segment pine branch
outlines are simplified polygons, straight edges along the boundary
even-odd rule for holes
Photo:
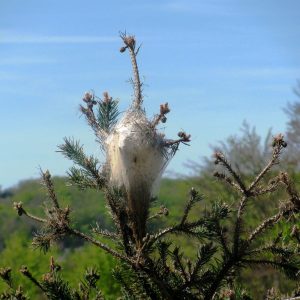
[[[43,278],[42,284],[44,291],[45,295],[49,298],[48,299],[54,300],[61,299],[68,300],[72,300],[74,299],[72,291],[68,283],[69,282],[64,281],[61,277],[57,272],[51,272],[46,274],[45,274]]]
[[[189,213],[192,208],[195,204],[195,203],[199,202],[204,198],[200,195],[199,195],[197,191],[193,188],[192,188],[190,192],[190,198],[186,206],[185,207],[184,211],[180,224],[183,225],[185,223]]]
[[[163,241],[158,241],[156,246],[159,254],[159,260],[157,260],[156,264],[156,268],[158,268],[164,272],[164,275],[170,271],[167,265],[167,261],[169,253],[169,247],[171,246],[171,242]]]
[[[84,278],[80,283],[79,285],[79,289],[77,293],[80,294],[80,299],[85,300],[86,300],[90,299],[90,295],[93,289],[94,290],[95,290],[97,294],[95,299],[102,300],[104,299],[101,292],[97,287],[97,285],[96,285],[100,278],[100,276],[98,272],[95,268],[87,268],[85,272]]]
[[[241,178],[235,171],[225,157],[223,153],[219,152],[215,152],[214,154],[215,160],[215,164],[219,164],[223,165],[232,176],[236,182],[238,186],[240,191],[245,195],[247,195],[247,191],[246,187]]]
[[[74,167],[71,167],[67,173],[67,176],[68,174],[70,184],[73,185],[77,186],[79,189],[84,190],[90,188],[95,189],[99,189],[99,186],[96,180],[92,177],[86,171],[82,169],[79,169],[73,166]]]
[[[165,142],[165,146],[171,148],[178,150],[177,149],[180,143],[182,143],[186,145],[190,145],[188,144],[191,140],[191,135],[186,133],[182,131],[181,130],[178,134],[179,139],[175,140],[166,140]]]
[[[295,249],[291,249],[287,247],[281,247],[274,245],[274,243],[270,245],[267,245],[245,252],[245,256],[253,256],[260,255],[266,253],[270,253],[275,255],[279,255],[288,258],[294,255],[295,253]]]
[[[183,267],[182,258],[183,255],[180,253],[179,252],[179,247],[175,247],[172,253],[172,256],[171,256],[173,260],[175,270],[179,273],[184,281],[184,283],[187,283],[189,280],[189,278],[184,266]]]
[[[159,114],[155,116],[154,120],[152,122],[151,127],[154,128],[161,122],[164,123],[168,120],[167,119],[165,115],[169,113],[170,111],[168,104],[169,103],[165,103],[160,105],[160,112]]]
[[[286,147],[286,143],[283,139],[283,136],[280,134],[274,138],[273,141],[273,152],[272,157],[265,167],[257,176],[252,182],[249,187],[250,188],[246,189],[244,195],[241,200],[238,209],[236,223],[235,222],[234,240],[233,253],[236,255],[238,251],[240,242],[240,236],[242,225],[242,216],[246,205],[248,200],[251,195],[252,190],[254,190],[259,182],[267,173],[271,168],[275,164],[277,163],[282,149]]]
[[[262,234],[262,233],[275,224],[279,221],[280,221],[282,217],[283,217],[287,214],[294,211],[294,208],[295,207],[287,205],[283,210],[276,214],[266,219],[258,226],[253,230],[247,239],[247,244],[253,243],[251,242],[256,239],[258,235]]]
[[[24,208],[22,202],[14,202],[13,205],[14,208],[17,212],[19,216],[20,216],[24,215],[33,220],[40,223],[46,223],[46,219],[43,219],[39,217],[33,215],[27,212]]]
[[[121,54],[122,53],[126,51],[127,48],[128,50],[130,55],[133,72],[134,95],[134,99],[132,105],[133,109],[141,109],[142,101],[143,103],[142,88],[142,84],[140,80],[139,72],[136,57],[138,53],[139,49],[139,47],[136,51],[136,41],[134,36],[129,36],[125,34],[127,33],[120,33],[120,37],[121,37],[125,45],[125,46],[120,49]]]
[[[60,152],[67,158],[71,160],[76,164],[88,170],[95,170],[98,163],[99,163],[98,159],[94,158],[93,156],[87,157],[84,152],[82,147],[84,146],[80,145],[79,141],[76,141],[72,138],[66,138],[65,136],[64,140],[64,144],[59,145],[58,148],[59,148],[58,152]]]
[[[290,202],[293,203],[294,207],[295,207],[295,211],[300,211],[300,198],[298,193],[289,177],[287,173],[281,172],[279,177],[280,177],[281,182],[286,186],[286,190],[288,194],[290,197]]]
[[[248,189],[248,191],[252,191],[256,186],[259,182],[266,174],[277,162],[278,164],[278,160],[281,153],[281,150],[287,146],[286,142],[283,140],[283,136],[280,134],[278,134],[273,140],[273,150],[272,157],[268,164],[265,167],[257,176],[250,185]]]
[[[223,173],[221,173],[217,171],[216,170],[213,174],[213,176],[217,178],[219,180],[223,181],[228,184],[232,187],[239,192],[243,194],[244,192],[244,191],[241,187],[240,185],[233,181],[230,177]]]
[[[94,94],[90,93],[91,92],[86,92],[82,100],[85,102],[87,107],[85,107],[82,105],[79,106],[80,110],[85,116],[88,123],[93,130],[96,136],[100,138],[100,140],[105,136],[104,132],[102,132],[100,127],[96,119],[93,109],[94,105],[95,105],[98,103],[96,102]]]
[[[215,225],[215,231],[220,244],[221,244],[223,250],[225,255],[228,256],[232,255],[231,254],[231,253],[228,246],[228,242],[225,235],[224,230],[224,228],[222,228],[219,221],[217,221]]]
[[[57,197],[55,193],[53,183],[51,179],[51,175],[49,171],[47,169],[44,173],[41,169],[40,172],[41,170],[42,179],[48,193],[48,195],[53,204],[55,208],[55,209],[59,209],[59,205]]]
[[[183,224],[174,225],[174,226],[166,228],[150,236],[149,240],[148,245],[149,246],[153,245],[153,243],[168,234],[186,234],[186,235],[195,237],[199,239],[202,239],[211,237],[211,233],[206,229],[206,221],[201,219],[201,220],[194,222],[186,222]]]
[[[12,287],[12,281],[11,272],[11,268],[7,267],[3,267],[5,268],[0,268],[0,277],[11,289]]]
[[[117,121],[117,117],[119,116],[118,105],[118,101],[109,96],[108,92],[104,92],[103,95],[103,100],[99,101],[98,100],[97,121],[100,129],[108,134],[109,134],[111,130],[116,123]]]
[[[100,228],[99,224],[96,224],[96,226],[92,228],[93,233],[97,234],[106,238],[109,238],[111,240],[119,241],[120,237],[117,233],[108,231],[109,230],[104,230]]]
[[[222,282],[225,278],[234,265],[236,263],[235,262],[231,257],[230,259],[226,261],[225,260],[220,269],[214,277],[211,284],[210,285],[206,290],[204,293],[204,300],[209,300],[213,299],[213,297],[218,289],[220,288]]]
[[[262,187],[258,186],[251,192],[251,195],[256,197],[262,195],[269,193],[271,193],[277,190],[279,186],[280,182],[281,181],[280,176],[276,176],[275,178],[271,179],[266,187]]]
[[[164,216],[168,216],[169,212],[169,211],[166,207],[162,205],[163,206],[161,206],[159,211],[153,215],[148,217],[148,221],[156,218]]]
[[[112,249],[108,246],[79,231],[75,229],[69,228],[69,233],[79,237],[84,240],[89,242],[102,249],[109,253],[113,256],[131,265],[135,264],[127,257]]]
[[[196,281],[198,276],[199,270],[200,272],[202,267],[210,261],[217,251],[217,248],[213,246],[213,243],[209,243],[200,247],[198,251],[197,258],[197,259],[193,268],[192,272],[190,276],[189,283],[188,285],[193,285],[194,281]]]
[[[241,262],[247,265],[265,265],[270,266],[276,269],[278,269],[284,272],[290,279],[294,279],[295,280],[300,278],[300,264],[299,262],[294,264],[290,262],[280,261],[276,261],[264,259],[256,259],[258,260],[250,259],[242,259]]]
[[[21,274],[23,275],[27,278],[36,286],[42,291],[45,292],[44,288],[43,287],[39,281],[34,277],[27,267],[28,266],[22,266],[20,270]]]
[[[66,157],[71,160],[77,165],[83,168],[83,171],[80,172],[74,169],[70,169],[70,174],[76,182],[82,183],[82,180],[86,180],[88,175],[91,178],[96,182],[99,189],[102,189],[105,185],[106,181],[104,177],[99,172],[98,164],[99,164],[98,159],[92,156],[87,157],[83,150],[83,146],[81,146],[79,142],[73,139],[69,138],[64,138],[65,143],[58,146],[59,150],[57,151],[60,152]],[[93,186],[93,183],[88,184]],[[83,177],[83,174],[87,176]]]

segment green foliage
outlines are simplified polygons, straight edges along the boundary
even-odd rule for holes
[[[103,193],[114,226],[107,227],[97,224],[89,230],[85,228],[78,228],[73,220],[70,207],[56,190],[49,171],[42,172],[42,179],[48,195],[41,218],[39,210],[35,216],[21,201],[13,202],[18,214],[40,224],[32,243],[45,252],[52,251],[52,244],[59,242],[65,253],[66,265],[71,261],[71,269],[78,262],[78,271],[86,260],[79,261],[79,249],[87,252],[88,247],[78,243],[69,253],[63,239],[70,236],[94,246],[97,253],[93,260],[93,268],[85,268],[85,276],[80,280],[74,271],[75,280],[68,280],[68,271],[63,275],[61,268],[51,256],[48,272],[44,269],[40,280],[31,271],[31,266],[21,266],[20,273],[26,278],[48,299],[70,299],[87,300],[92,298],[103,299],[103,294],[98,285],[103,259],[100,268],[95,264],[103,252],[116,260],[108,264],[114,268],[114,277],[120,285],[125,299],[165,299],[169,300],[184,299],[251,299],[239,284],[243,277],[243,269],[265,266],[282,272],[289,280],[300,280],[300,265],[299,250],[300,230],[298,226],[300,207],[300,197],[293,182],[287,173],[274,169],[281,157],[281,152],[287,145],[281,133],[273,138],[271,155],[267,162],[261,159],[253,177],[248,173],[251,152],[244,157],[239,157],[239,153],[256,147],[258,157],[263,158],[266,153],[258,149],[259,143],[256,133],[246,126],[246,142],[238,152],[233,151],[239,148],[234,139],[227,141],[230,146],[229,157],[218,150],[214,153],[215,163],[222,170],[214,173],[215,178],[228,186],[220,189],[222,198],[211,198],[203,208],[203,196],[194,188],[190,189],[187,202],[171,221],[156,222],[157,217],[168,217],[169,211],[163,206],[150,217],[148,217],[152,194],[151,189],[141,181],[136,185],[125,171],[129,185],[115,186],[110,179],[108,167],[100,168],[99,162],[94,156],[86,156],[79,142],[66,138],[63,144],[59,146],[60,152],[75,163],[68,173],[70,182],[78,186],[81,190],[90,189]],[[86,93],[83,100],[87,105],[80,108],[107,154],[107,163],[111,156],[105,144],[118,115],[117,102],[104,93],[104,100],[96,101],[94,95]],[[142,93],[136,57],[138,50],[134,36],[121,35],[124,44],[120,51],[128,51],[131,57],[133,72],[134,100],[128,112],[142,112]],[[183,132],[178,133],[179,140],[166,140],[157,134],[155,126],[160,122],[166,122],[165,114],[169,112],[168,104],[161,105],[160,114],[151,122],[146,122],[145,131],[150,130],[158,139],[162,149],[172,148],[175,154],[179,144],[189,142],[190,136]],[[2,266],[0,276],[8,287],[8,291],[0,294],[2,298],[14,297],[18,299],[26,299],[22,290],[15,287],[10,267]],[[278,205],[278,195],[284,195],[285,200],[279,203],[280,207],[273,206],[262,211],[256,209],[253,217],[248,213],[250,205],[273,197]],[[183,248],[184,240],[197,247],[198,251],[189,253],[189,248]],[[131,155],[125,154],[136,164],[135,151],[128,149]],[[215,184],[208,180],[208,195],[215,193],[210,191]],[[134,174],[148,177],[147,168],[142,168],[143,172]],[[284,221],[287,225],[285,229],[278,232],[278,228]],[[118,292],[111,286],[109,293],[117,296]],[[239,167],[245,158],[245,172]],[[98,106],[97,118],[94,112],[94,105]],[[24,261],[24,253],[18,257]],[[222,146],[226,151],[226,143]],[[294,296],[299,293],[295,289]],[[74,254],[74,260],[69,256]],[[207,180],[203,174],[202,179]]]
[[[5,238],[5,248],[1,253],[0,268],[6,267],[8,265],[12,267],[12,277],[14,278],[14,282],[18,285],[21,285],[26,292],[29,297],[39,297],[42,295],[40,291],[19,272],[18,271],[22,266],[26,264],[29,269],[33,270],[34,275],[43,274],[48,268],[49,260],[51,255],[58,256],[58,251],[54,248],[51,252],[46,255],[38,251],[34,251],[30,246],[30,241],[27,233],[23,231],[19,231],[13,233]],[[0,291],[6,290],[6,285],[0,280]]]
[[[108,93],[104,93],[104,98],[102,101],[98,101],[97,114],[97,120],[100,128],[106,132],[110,132],[110,131],[115,124],[116,124],[117,118],[119,115],[118,106],[118,102],[117,100],[113,100],[112,97],[109,97]]]
[[[20,201],[40,216],[43,208],[40,203],[45,199],[45,195],[38,181],[28,181],[21,184],[19,188],[15,189],[11,201],[6,200],[1,201],[0,219],[2,223],[0,228],[2,243],[5,241],[4,249],[1,253],[0,267],[11,266],[17,282],[21,284],[30,296],[36,295],[38,291],[29,281],[16,271],[23,265],[27,265],[38,277],[47,270],[50,255],[61,257],[59,261],[63,268],[63,276],[74,288],[78,281],[78,274],[83,274],[88,267],[95,266],[100,272],[101,277],[99,285],[107,299],[115,299],[120,293],[120,286],[110,277],[115,264],[109,256],[91,245],[84,245],[77,239],[67,239],[60,246],[60,250],[56,249],[45,256],[37,250],[28,249],[32,230],[38,230],[33,222],[16,218],[10,203],[14,201]],[[222,216],[228,208],[222,208],[222,202],[232,203],[232,197],[226,184],[221,184],[210,177],[204,176],[200,179],[196,178],[188,180],[178,179],[165,179],[162,183],[159,199],[154,203],[153,212],[162,203],[169,208],[169,216],[153,220],[149,226],[152,231],[156,231],[161,226],[169,226],[181,220],[181,212],[184,211],[185,205],[181,199],[188,197],[187,189],[191,184],[201,190],[205,198],[214,199],[217,194],[222,201],[215,204],[210,217],[214,216],[219,210]],[[55,178],[54,182],[57,194],[63,205],[71,205],[73,218],[76,219],[76,227],[86,231],[90,228],[89,224],[94,224],[95,220],[102,226],[110,228],[111,224],[105,212],[105,204],[100,194],[88,189],[83,192],[65,185],[66,181],[61,178]],[[266,289],[276,285],[281,291],[286,293],[295,288],[295,283],[286,279],[267,265],[264,269],[253,264],[252,269],[242,270],[241,275],[244,286],[251,291],[254,299],[260,299]],[[245,223],[249,226],[254,228],[258,222],[258,218],[263,212],[273,213],[275,196],[271,197],[264,197],[258,201],[249,204],[251,208],[246,216]],[[186,259],[196,262],[197,255],[202,256],[198,253],[196,240],[179,235],[172,238],[173,242],[184,249]],[[292,226],[284,221],[276,225],[268,238],[270,242],[276,238],[278,234],[282,234],[286,245],[290,244]],[[189,212],[190,221],[196,220],[198,215],[209,209],[207,201],[202,201]],[[211,274],[202,268],[203,283],[212,281]],[[163,245],[160,255],[162,259],[161,264],[166,260],[166,251]],[[274,252],[282,251],[285,255],[289,252],[288,248],[269,249]],[[0,290],[4,289],[6,285],[0,284]],[[99,219],[100,214],[106,218]],[[8,236],[7,232],[13,234]],[[295,175],[297,179],[300,175]],[[268,254],[265,259],[269,259]],[[19,251],[10,251],[14,249]]]
[[[62,144],[58,147],[60,152],[67,158],[73,161],[79,168],[72,166],[68,173],[70,181],[73,184],[80,187],[81,189],[92,188],[100,188],[103,186],[105,179],[100,175],[99,168],[99,163],[98,159],[93,156],[86,156],[83,150],[83,146],[77,141],[71,138],[64,138],[64,144]]]

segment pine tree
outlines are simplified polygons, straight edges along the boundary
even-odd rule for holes
[[[300,197],[287,173],[280,171],[272,172],[272,168],[278,164],[281,154],[287,145],[281,133],[273,138],[272,153],[265,165],[251,181],[243,179],[233,167],[221,151],[214,152],[214,161],[224,172],[216,171],[213,175],[231,188],[234,202],[226,203],[219,199],[210,202],[204,212],[195,219],[190,218],[191,212],[196,205],[204,205],[205,197],[194,188],[190,189],[188,198],[180,220],[171,226],[151,231],[149,224],[159,217],[168,217],[168,208],[162,207],[154,214],[150,216],[150,208],[156,195],[156,190],[165,167],[175,154],[179,146],[190,142],[190,135],[182,131],[178,133],[178,139],[167,139],[157,128],[158,124],[167,122],[166,116],[170,111],[168,103],[162,104],[159,112],[152,120],[148,120],[143,105],[142,84],[140,80],[137,58],[139,49],[133,36],[120,34],[124,44],[120,52],[129,52],[133,69],[133,80],[134,96],[131,106],[119,120],[118,100],[113,99],[106,91],[101,99],[90,93],[85,94],[80,109],[93,131],[107,159],[103,164],[96,157],[86,155],[80,142],[66,137],[63,144],[59,146],[59,152],[75,163],[68,172],[69,182],[81,189],[94,189],[105,194],[107,206],[115,226],[113,232],[95,226],[90,234],[84,233],[76,229],[73,224],[70,207],[61,207],[49,170],[40,172],[49,200],[43,217],[33,215],[20,203],[13,204],[19,216],[26,216],[41,224],[40,231],[34,236],[32,244],[46,252],[52,244],[68,235],[75,236],[91,244],[117,259],[119,263],[114,272],[114,277],[121,285],[124,299],[251,299],[236,280],[241,269],[264,265],[273,267],[295,281],[300,279],[299,242],[300,238],[299,219]],[[96,285],[100,277],[97,270],[88,269],[76,289],[72,289],[61,273],[61,267],[51,258],[49,270],[43,276],[41,280],[36,279],[27,267],[23,266],[20,272],[42,291],[48,299],[103,299],[103,295]],[[263,201],[264,197],[285,189],[286,199],[278,201],[278,209],[273,215],[265,216],[255,228],[248,227],[245,221],[249,202]],[[0,269],[0,276],[7,284],[8,290],[1,294],[1,299],[27,299],[21,287],[16,286],[13,281],[10,268]],[[184,236],[197,241],[198,248],[197,257],[193,261],[185,255],[184,249],[174,242],[174,235]],[[291,236],[287,243],[282,233],[272,238],[271,231],[287,222],[291,229]],[[272,178],[267,183],[263,180],[268,176]],[[290,295],[299,296],[299,290]],[[273,292],[269,291],[267,300]]]

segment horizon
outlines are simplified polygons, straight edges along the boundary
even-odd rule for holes
[[[101,97],[106,90],[115,98],[120,99],[120,108],[123,112],[131,101],[132,88],[126,80],[131,76],[131,67],[128,55],[119,53],[121,42],[118,32],[126,30],[130,34],[134,34],[142,47],[138,57],[141,76],[145,76],[144,102],[148,117],[158,113],[160,103],[168,102],[171,109],[165,128],[167,138],[175,138],[178,131],[183,130],[192,135],[191,147],[181,146],[168,168],[168,172],[187,174],[187,170],[183,165],[188,159],[199,161],[201,157],[211,155],[210,145],[214,145],[232,134],[237,134],[244,120],[256,128],[259,135],[265,136],[271,126],[274,133],[285,131],[286,117],[283,110],[287,103],[297,99],[292,90],[300,76],[300,1],[290,0],[280,3],[269,0],[262,2],[257,0],[240,2],[236,0],[216,1],[148,1],[99,2],[95,0],[84,3],[77,1],[66,1],[62,3],[56,0],[48,3],[31,0],[23,3],[13,0],[0,3],[0,67],[1,135],[0,186],[5,189],[16,185],[19,181],[39,177],[39,167],[50,170],[53,176],[64,176],[71,163],[55,151],[65,136],[72,136],[83,144],[87,153],[103,157],[92,133],[79,113],[78,107],[85,91],[94,90],[96,95]]]

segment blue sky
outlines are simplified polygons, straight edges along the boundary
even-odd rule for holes
[[[192,134],[191,147],[182,147],[169,166],[170,171],[189,173],[182,165],[188,159],[199,160],[201,156],[210,155],[209,145],[225,139],[229,134],[237,133],[244,119],[255,126],[260,134],[264,135],[271,126],[275,132],[284,131],[286,118],[282,110],[288,101],[297,100],[292,90],[300,76],[300,0],[275,1],[271,0],[167,1],[75,1],[0,0],[0,147],[1,151],[0,166],[0,185],[7,188],[20,180],[39,176],[39,167],[47,168],[54,174],[63,175],[70,165],[56,150],[64,136],[72,136],[81,140],[88,153],[101,156],[100,149],[94,141],[94,136],[78,112],[78,106],[85,91],[94,89],[96,96],[107,90],[113,97],[120,99],[121,110],[125,109],[130,103],[132,91],[127,81],[132,73],[128,55],[118,53],[121,45],[118,33],[124,30],[135,35],[143,45],[139,55],[140,69],[145,82],[145,107],[150,116],[157,112],[161,102],[169,102],[171,109],[165,131],[168,137],[175,137],[177,132],[183,129]]]

